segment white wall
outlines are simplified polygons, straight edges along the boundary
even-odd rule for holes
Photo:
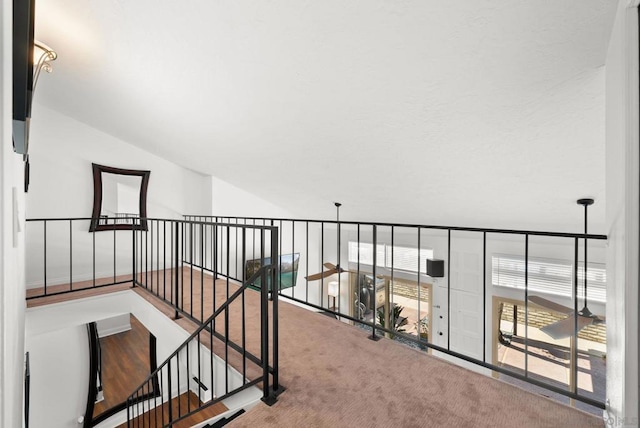
[[[22,386],[24,354],[24,329],[25,293],[23,268],[24,264],[24,232],[17,232],[14,236],[14,228],[18,226],[24,231],[24,198],[22,190],[22,157],[14,153],[12,149],[11,123],[12,119],[12,63],[11,59],[12,47],[12,9],[10,0],[3,0],[0,4],[0,312],[0,425],[6,427],[21,426],[23,394]],[[14,207],[14,194],[18,206]]]
[[[639,192],[638,141],[639,112],[638,105],[638,28],[637,1],[621,0],[611,38],[606,63],[606,178],[607,208],[606,217],[609,240],[607,267],[609,304],[607,308],[607,392],[610,416],[617,418],[638,418],[638,309],[638,241],[639,225],[638,196]]]
[[[241,216],[264,217],[278,217],[291,218],[290,212],[285,208],[277,206],[245,190],[239,188],[215,177],[211,177],[212,200],[211,211],[213,215],[224,216]],[[202,214],[205,212],[194,212],[188,214]],[[289,184],[283,183],[283,187]]]
[[[151,171],[148,188],[147,215],[152,218],[180,218],[184,214],[195,212],[209,215],[211,207],[211,178],[179,166],[41,105],[35,104],[33,114],[30,156],[31,166],[31,183],[26,201],[27,218],[91,217],[93,202],[92,162],[120,168],[147,170]],[[47,284],[63,283],[69,281],[69,223],[48,223],[47,236]],[[89,221],[73,223],[73,241],[74,281],[92,279],[92,256],[93,234],[88,233]],[[27,274],[28,287],[42,286],[44,280],[43,224],[28,222],[27,227],[27,251],[29,263]],[[113,274],[113,232],[97,232],[96,237],[96,278]],[[116,238],[117,260],[116,274],[122,274],[131,272],[131,232],[119,231]]]
[[[87,388],[89,381],[89,355],[88,334],[86,325],[75,325],[38,335],[29,336],[27,343],[27,349],[30,358],[31,380],[30,426],[53,426],[61,428],[74,428],[79,427],[78,418],[85,413],[87,397]],[[56,391],[50,388],[55,385]]]
[[[27,199],[27,217],[89,217],[92,211],[93,197],[92,162],[109,166],[151,171],[148,190],[148,217],[179,218],[184,214],[195,213],[209,214],[211,209],[211,185],[209,177],[179,166],[171,162],[41,105],[36,103],[33,110],[33,116],[30,154],[31,166],[31,184]]]

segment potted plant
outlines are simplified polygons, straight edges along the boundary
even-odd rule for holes
[[[428,316],[426,316],[421,319],[415,323],[416,330],[418,333],[421,341],[428,342],[429,340],[429,320]]]
[[[391,330],[398,332],[404,332],[406,331],[403,327],[407,325],[408,321],[406,317],[401,317],[401,312],[403,311],[404,307],[400,305],[395,305],[392,310],[390,318]],[[385,317],[383,308],[377,311],[378,323],[384,328],[386,328]],[[394,338],[394,335],[390,333],[390,338]]]

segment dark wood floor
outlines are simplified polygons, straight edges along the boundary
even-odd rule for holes
[[[130,314],[131,324],[131,330],[101,338],[100,342],[102,351],[102,375],[104,399],[94,406],[94,418],[110,408],[125,402],[127,398],[150,374],[150,333],[139,320]]]

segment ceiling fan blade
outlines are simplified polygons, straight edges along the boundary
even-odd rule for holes
[[[315,274],[311,275],[310,275],[304,278],[307,279],[309,281],[314,281],[322,279],[324,276],[324,272],[323,272]]]
[[[310,275],[304,278],[308,280],[309,281],[314,281],[319,280],[337,273],[337,269],[332,269],[323,272],[311,275]]]
[[[574,328],[574,317],[571,316],[543,327],[540,330],[550,336],[554,339],[561,339],[573,336]],[[593,319],[588,317],[578,316],[578,331],[589,325],[593,323]]]
[[[533,295],[534,296],[529,296],[528,300],[533,303],[540,306],[553,311],[564,314],[569,315],[573,313],[573,309],[556,303],[552,301],[539,296]]]
[[[331,263],[327,262],[322,265],[328,269],[336,269],[336,265],[335,265]]]

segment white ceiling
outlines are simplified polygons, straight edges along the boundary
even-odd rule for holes
[[[582,212],[574,200],[588,196],[596,198],[591,231],[604,232],[604,61],[616,0],[478,0],[456,1],[418,0],[274,0],[270,1],[204,0],[37,0],[36,38],[53,47],[60,54],[52,74],[41,77],[36,97],[41,103],[124,140],[197,171],[220,178],[287,209],[296,217],[333,218],[335,199],[344,204],[341,218],[435,224],[527,228],[578,231],[582,228]]]

